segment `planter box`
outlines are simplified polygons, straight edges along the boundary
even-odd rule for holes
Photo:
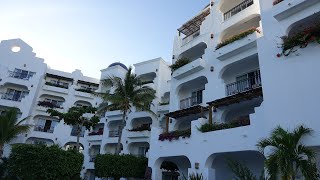
[[[222,47],[219,49],[215,51],[217,59],[221,60],[225,60],[232,57],[244,52],[257,46],[256,40],[261,36],[260,33],[255,32],[247,36],[242,39],[235,41],[227,45]]]
[[[174,77],[176,79],[181,79],[192,74],[197,72],[200,71],[205,68],[206,64],[204,59],[200,58],[199,58],[181,67],[173,72],[172,77]]]

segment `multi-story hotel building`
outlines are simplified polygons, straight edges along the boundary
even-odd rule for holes
[[[230,179],[231,173],[226,164],[226,157],[245,163],[257,176],[263,171],[265,156],[271,153],[267,150],[263,155],[257,149],[256,145],[259,140],[269,136],[271,130],[278,126],[289,130],[301,124],[314,129],[313,136],[303,139],[303,143],[320,153],[320,136],[318,114],[318,104],[320,96],[317,90],[317,80],[320,75],[319,44],[311,41],[305,49],[297,47],[287,56],[281,54],[282,50],[283,37],[293,37],[304,28],[320,23],[320,0],[286,0],[274,2],[270,0],[214,0],[189,21],[180,27],[174,40],[172,61],[174,65],[179,59],[188,59],[190,62],[172,72],[167,64],[160,58],[142,62],[134,65],[135,73],[156,90],[156,98],[151,109],[155,114],[133,110],[128,116],[122,139],[122,153],[145,156],[149,158],[148,166],[152,168],[152,179],[156,180],[177,178],[193,173],[200,173],[209,180],[219,180]],[[50,103],[65,113],[71,106],[97,106],[103,101],[85,91],[105,92],[106,88],[101,85],[98,79],[86,77],[78,69],[71,73],[62,72],[48,68],[43,59],[37,58],[31,47],[21,39],[2,41],[0,45],[0,89],[1,93],[0,110],[15,106],[23,117],[31,116],[27,122],[33,126],[30,132],[22,135],[11,143],[36,143],[59,144],[65,149],[75,145],[76,138],[72,128],[47,115],[44,105]],[[85,157],[83,175],[94,180],[94,157],[100,153],[114,153],[117,141],[118,129],[122,116],[121,111],[116,110],[105,113],[96,127],[90,131],[84,130],[80,142]],[[101,79],[111,75],[123,77],[128,68],[120,63],[114,63],[101,71]],[[199,129],[202,125],[211,122],[217,125],[232,123],[232,126],[225,126],[219,130],[203,133]],[[161,168],[162,163],[170,161],[178,167],[178,172],[169,172]],[[171,132],[184,132],[184,137],[164,137]],[[7,144],[6,153],[11,149]],[[140,131],[131,131],[134,129],[144,129]]]

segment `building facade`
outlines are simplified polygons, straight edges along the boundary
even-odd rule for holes
[[[204,179],[213,180],[226,180],[232,178],[232,174],[226,163],[227,158],[243,162],[259,177],[264,167],[265,156],[260,153],[256,146],[258,141],[270,135],[271,130],[278,126],[291,130],[301,124],[314,129],[313,135],[303,140],[306,145],[320,152],[320,143],[317,114],[319,94],[313,90],[319,74],[318,68],[320,64],[318,60],[320,46],[317,42],[310,43],[304,48],[294,47],[289,56],[290,48],[282,54],[283,37],[293,38],[298,33],[309,27],[320,25],[320,1],[314,0],[285,0],[281,1],[263,0],[214,0],[198,14],[179,28],[174,42],[172,62],[174,64],[182,59],[189,59],[189,63],[175,70],[171,77],[169,112],[164,117],[166,128],[152,127],[151,144],[149,155],[149,165],[153,170],[152,179],[172,179],[194,173],[203,173]],[[169,172],[160,167],[167,161],[174,163],[179,169],[178,173]],[[212,122],[219,130],[202,133],[199,128]],[[271,151],[265,151],[266,157]],[[320,160],[318,156],[318,165]]]
[[[318,43],[312,42],[305,48],[294,47],[292,51],[288,50],[282,53],[283,36],[291,38],[308,27],[320,23],[320,0],[285,0],[281,1],[263,0],[211,0],[208,5],[189,21],[180,27],[174,40],[172,62],[176,66],[183,59],[189,61],[172,72],[167,63],[161,58],[154,59],[135,64],[135,73],[149,86],[156,90],[156,98],[151,109],[155,114],[134,110],[128,114],[127,122],[123,132],[122,145],[122,153],[149,157],[148,165],[152,168],[152,180],[174,179],[194,173],[201,173],[207,180],[228,180],[232,174],[226,164],[226,157],[245,163],[258,176],[264,168],[263,162],[270,151],[266,151],[263,156],[255,146],[259,140],[268,136],[271,130],[278,126],[288,129],[292,129],[301,124],[314,129],[313,135],[302,140],[306,145],[320,152],[320,131],[316,128],[319,124],[317,117],[318,102],[320,98],[317,88],[317,80],[320,75],[320,62],[316,60],[320,55]],[[0,90],[2,94],[0,102],[0,112],[9,107],[17,107],[22,117],[32,116],[27,123],[33,126],[30,132],[22,135],[11,143],[34,143],[59,144],[65,149],[75,146],[76,139],[73,128],[48,116],[46,110],[48,105],[56,107],[64,113],[72,106],[98,106],[103,100],[91,95],[89,91],[104,92],[111,89],[104,88],[98,79],[86,77],[78,69],[71,73],[62,72],[48,68],[43,59],[37,58],[31,47],[20,39],[2,41],[0,45]],[[114,153],[117,141],[118,130],[122,117],[120,110],[106,112],[96,127],[90,131],[84,130],[80,143],[85,157],[83,175],[89,179],[94,179],[94,159],[98,153]],[[128,67],[120,63],[114,63],[101,71],[101,79],[112,75],[124,77]],[[219,128],[217,131],[203,132],[198,129],[211,122]],[[175,173],[162,168],[165,162],[174,163],[178,169]],[[6,148],[8,154],[10,146]],[[316,158],[320,164],[320,157]]]

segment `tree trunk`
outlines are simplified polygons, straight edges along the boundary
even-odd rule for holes
[[[80,135],[81,131],[80,132],[80,127],[81,126],[77,125],[77,137],[76,148],[77,152],[79,152],[80,146],[80,141],[79,143],[80,139]]]
[[[126,115],[126,110],[124,110],[123,115],[123,119],[119,128],[119,134],[118,141],[116,149],[116,154],[120,154],[121,150],[121,144],[122,134],[125,123],[126,119],[125,121]]]
[[[2,158],[3,154],[3,149],[4,145],[2,144],[0,144],[0,158]]]

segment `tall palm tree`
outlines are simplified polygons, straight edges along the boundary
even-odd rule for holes
[[[122,132],[125,125],[127,115],[131,110],[133,106],[137,109],[148,111],[152,113],[150,106],[155,98],[155,90],[149,87],[143,85],[143,83],[140,78],[136,75],[132,73],[132,67],[129,67],[128,71],[123,79],[119,77],[114,76],[110,76],[107,78],[102,80],[102,84],[108,87],[112,87],[112,91],[106,91],[108,92],[98,94],[103,98],[104,102],[100,104],[99,108],[99,112],[103,112],[117,109],[121,111],[123,115],[121,123],[119,129],[119,134],[118,141],[116,149],[116,154],[119,154],[121,150],[121,144]]]
[[[15,108],[9,108],[4,114],[0,116],[0,157],[2,157],[3,153],[4,144],[8,143],[18,135],[22,133],[25,133],[29,131],[30,126],[22,124],[27,118],[25,118],[19,121],[18,120],[17,116],[18,112]]]
[[[270,137],[265,139],[261,140],[257,145],[261,153],[263,153],[266,147],[271,147],[271,154],[266,158],[265,164],[269,178],[272,180],[280,177],[284,180],[293,180],[300,174],[309,180],[318,180],[319,176],[315,161],[315,151],[307,147],[300,142],[301,138],[311,133],[312,129],[303,126],[299,126],[291,132],[289,132],[280,127],[275,128],[272,132]]]

